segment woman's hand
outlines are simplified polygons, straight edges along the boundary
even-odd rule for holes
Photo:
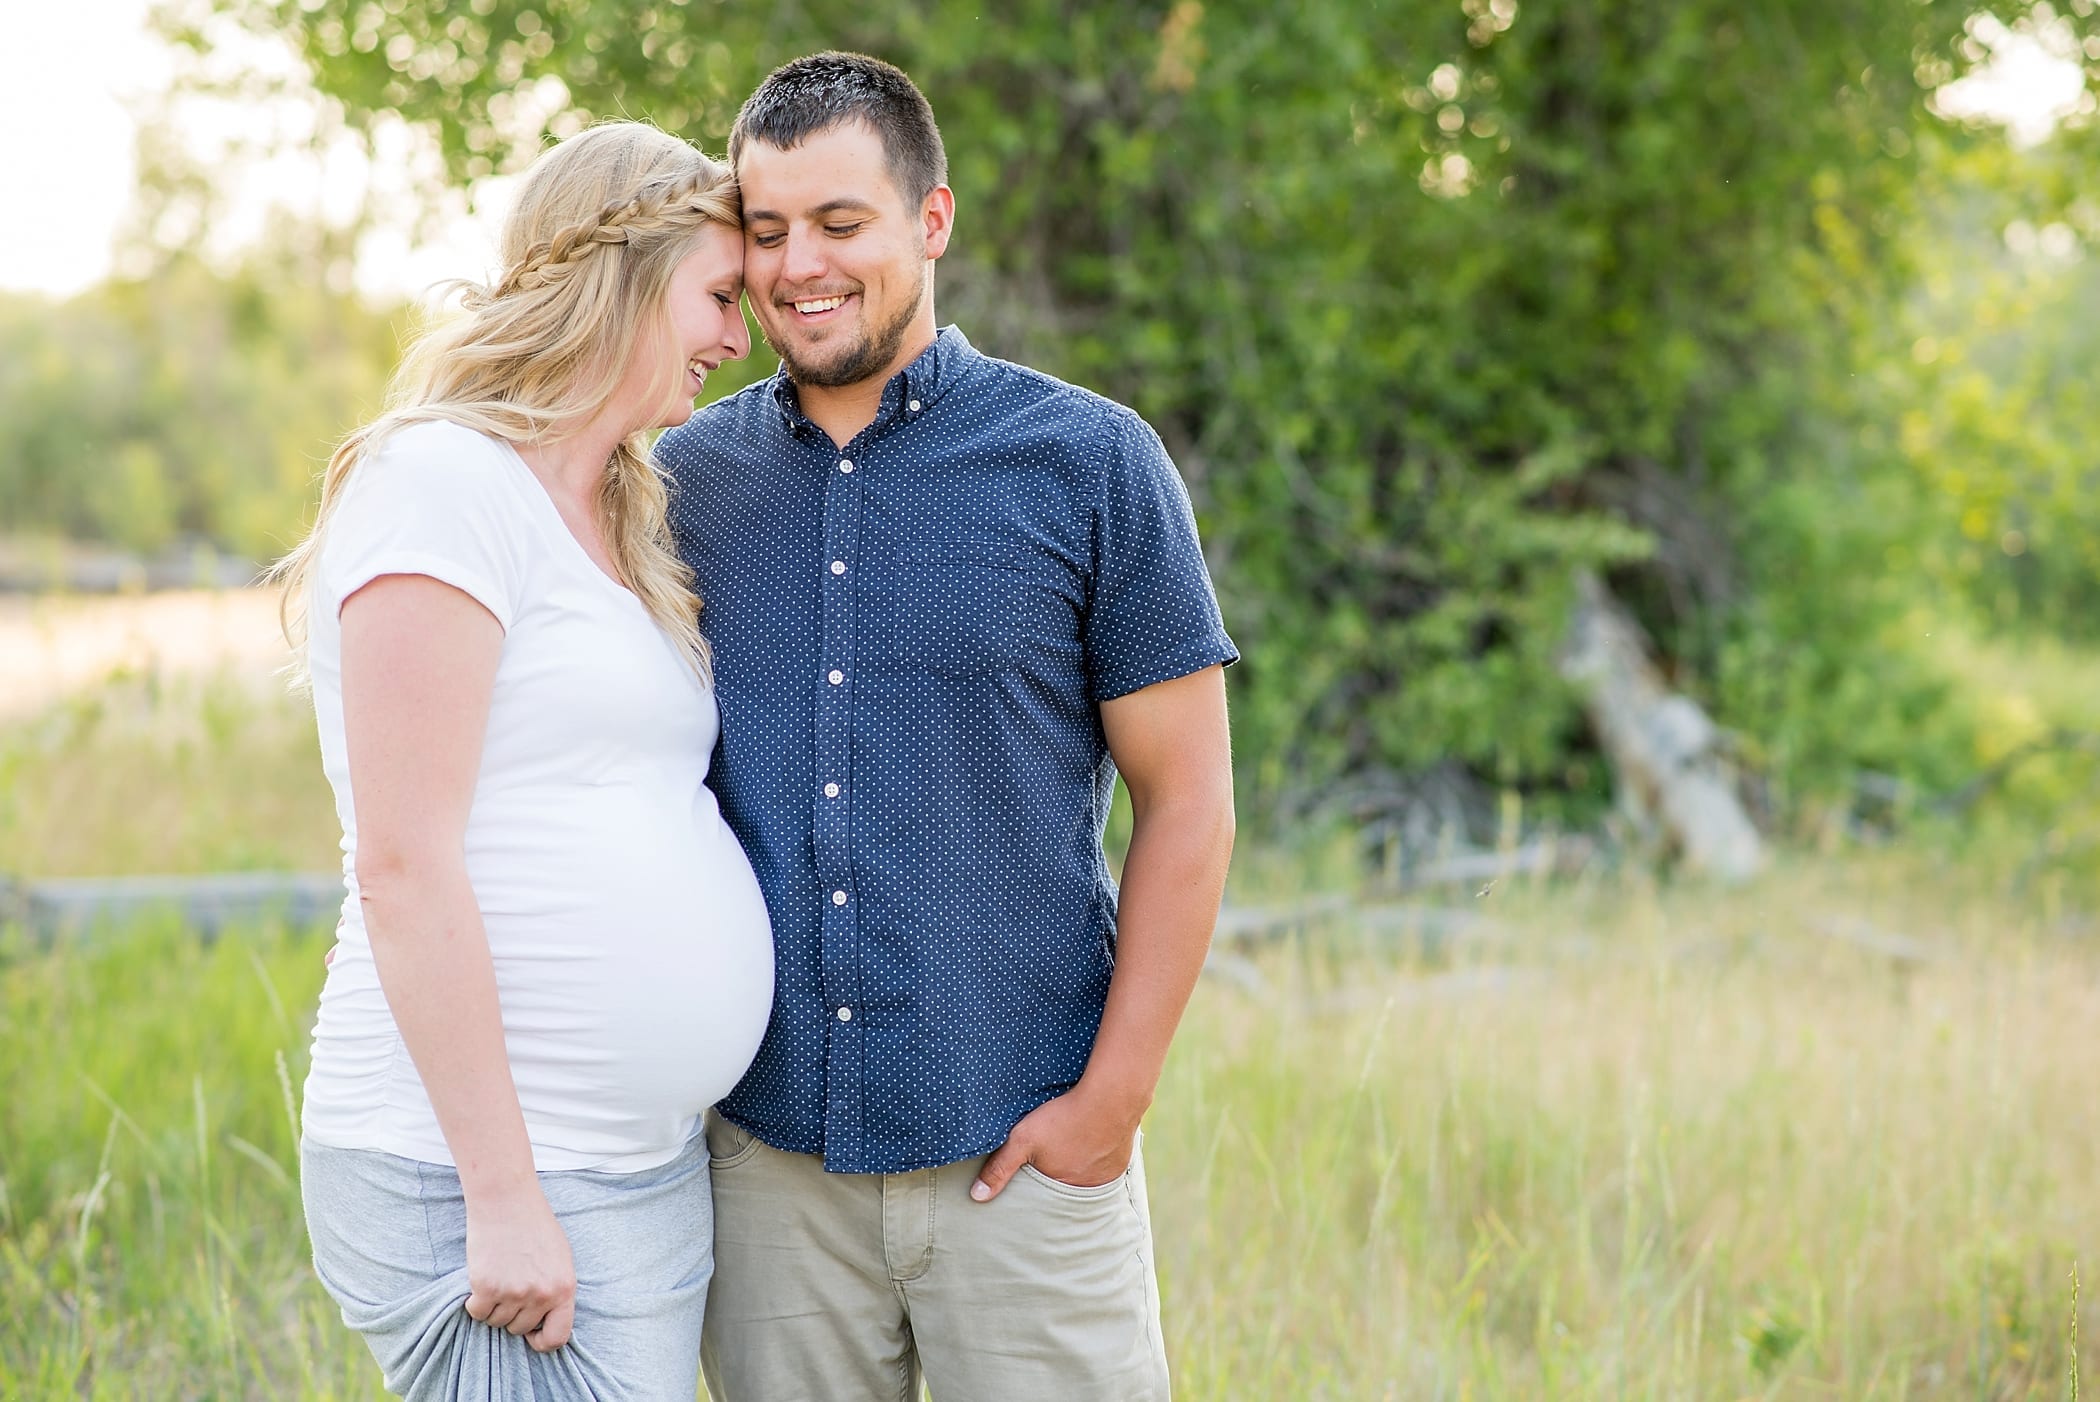
[[[465,1309],[472,1318],[520,1336],[536,1351],[551,1352],[567,1344],[573,1328],[576,1282],[570,1243],[535,1182],[513,1193],[468,1198],[466,1251],[470,1290]]]

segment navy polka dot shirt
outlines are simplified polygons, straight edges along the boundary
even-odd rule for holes
[[[877,419],[842,450],[802,414],[785,373],[705,408],[660,440],[657,457],[673,478],[673,528],[702,595],[724,728],[710,782],[757,872],[773,919],[778,974],[770,1027],[750,1072],[720,1107],[728,1118],[777,1148],[821,1155],[831,1171],[899,1172],[966,1159],[997,1147],[1022,1115],[1077,1083],[1102,1016],[1116,942],[1116,892],[1100,844],[1114,783],[1098,703],[1238,657],[1220,619],[1184,487],[1155,434],[1131,410],[1028,369],[982,355],[953,326],[886,386]]]

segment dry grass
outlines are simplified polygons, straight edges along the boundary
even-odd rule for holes
[[[2086,878],[2027,857],[2031,835],[1988,853],[1844,852],[1788,863],[1748,890],[1722,891],[1629,875],[1450,896],[1490,922],[1453,946],[1430,948],[1334,923],[1253,957],[1259,991],[1220,979],[1201,986],[1149,1122],[1147,1151],[1177,1395],[1187,1399],[2056,1399],[2071,1395],[2072,1267],[2100,1274],[2100,950]],[[375,1397],[370,1359],[337,1322],[306,1268],[284,1084],[300,1083],[325,934],[257,931],[207,948],[182,930],[149,925],[47,954],[0,942],[0,1398]],[[246,669],[215,675],[150,668],[59,701],[0,733],[0,872],[28,875],[333,866],[336,835],[306,710]],[[1286,899],[1343,880],[1347,867],[1248,853],[1235,878],[1242,899]],[[2087,1379],[2100,1367],[2090,1307],[2080,1330]],[[2075,658],[2059,668],[2064,706],[2084,695]]]
[[[232,671],[169,673],[122,673],[100,686],[78,692],[0,733],[0,875],[30,877],[272,869],[329,870],[339,865],[339,830],[320,762],[311,708],[264,675]]]
[[[1155,1195],[1189,1395],[1381,1398],[2055,1398],[2066,1394],[2072,1263],[2100,1259],[2100,1098],[2093,1095],[2100,958],[2085,940],[2051,933],[1914,861],[1887,859],[1782,872],[1749,892],[1659,891],[1640,882],[1498,895],[1507,929],[1465,977],[1418,962],[1305,950],[1271,955],[1266,999],[1214,988],[1198,1001],[1153,1122],[1154,1162],[1174,1186]],[[1895,959],[1831,936],[1873,939],[1900,931],[1920,941],[1919,957]]]
[[[2100,1101],[2091,1092],[2100,1010],[2100,950],[1997,904],[1986,881],[1887,856],[1786,870],[1744,893],[1658,888],[1638,880],[1495,891],[1495,927],[1457,959],[1332,932],[1258,956],[1262,993],[1215,981],[1201,987],[1149,1124],[1147,1149],[1172,1352],[1182,1398],[1846,1398],[2053,1399],[2067,1395],[2072,1263],[2100,1261]],[[178,931],[145,929],[103,945],[0,963],[0,1058],[10,1081],[0,1125],[0,1396],[360,1396],[372,1385],[369,1366],[305,1273],[278,1056],[298,1083],[323,938],[259,934],[206,949]],[[1900,959],[1827,935],[1865,922],[1919,942]]]

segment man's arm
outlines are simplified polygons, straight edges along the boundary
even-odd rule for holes
[[[971,1195],[984,1202],[996,1195],[1025,1162],[1055,1180],[1080,1186],[1107,1183],[1127,1169],[1138,1124],[1152,1100],[1170,1044],[1208,952],[1236,829],[1223,669],[1214,666],[1109,701],[1100,708],[1109,749],[1132,798],[1133,828],[1121,889],[1117,960],[1098,1037],[1080,1083],[1019,1121],[1002,1147],[988,1158]]]

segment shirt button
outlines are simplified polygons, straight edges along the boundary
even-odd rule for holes
[[[913,412],[918,412],[922,407],[920,399],[912,399],[909,403],[909,409]]]
[[[834,575],[843,575],[846,571],[846,565],[844,561],[840,560],[833,560],[830,565],[830,572]]]
[[[833,685],[838,685],[842,683],[843,679],[843,672],[834,668],[828,674],[828,681]]]
[[[848,895],[846,891],[842,890],[835,890],[832,894],[832,901],[835,906],[841,906],[845,905],[848,899]]]
[[[836,1015],[838,1020],[842,1022],[851,1022],[853,1014],[851,1008],[843,1006],[837,1009]]]
[[[824,793],[827,798],[835,798],[839,796],[840,790],[840,786],[835,782],[828,782],[824,788]]]
[[[841,459],[838,464],[839,472],[850,474],[854,469],[854,463],[850,460]]]

